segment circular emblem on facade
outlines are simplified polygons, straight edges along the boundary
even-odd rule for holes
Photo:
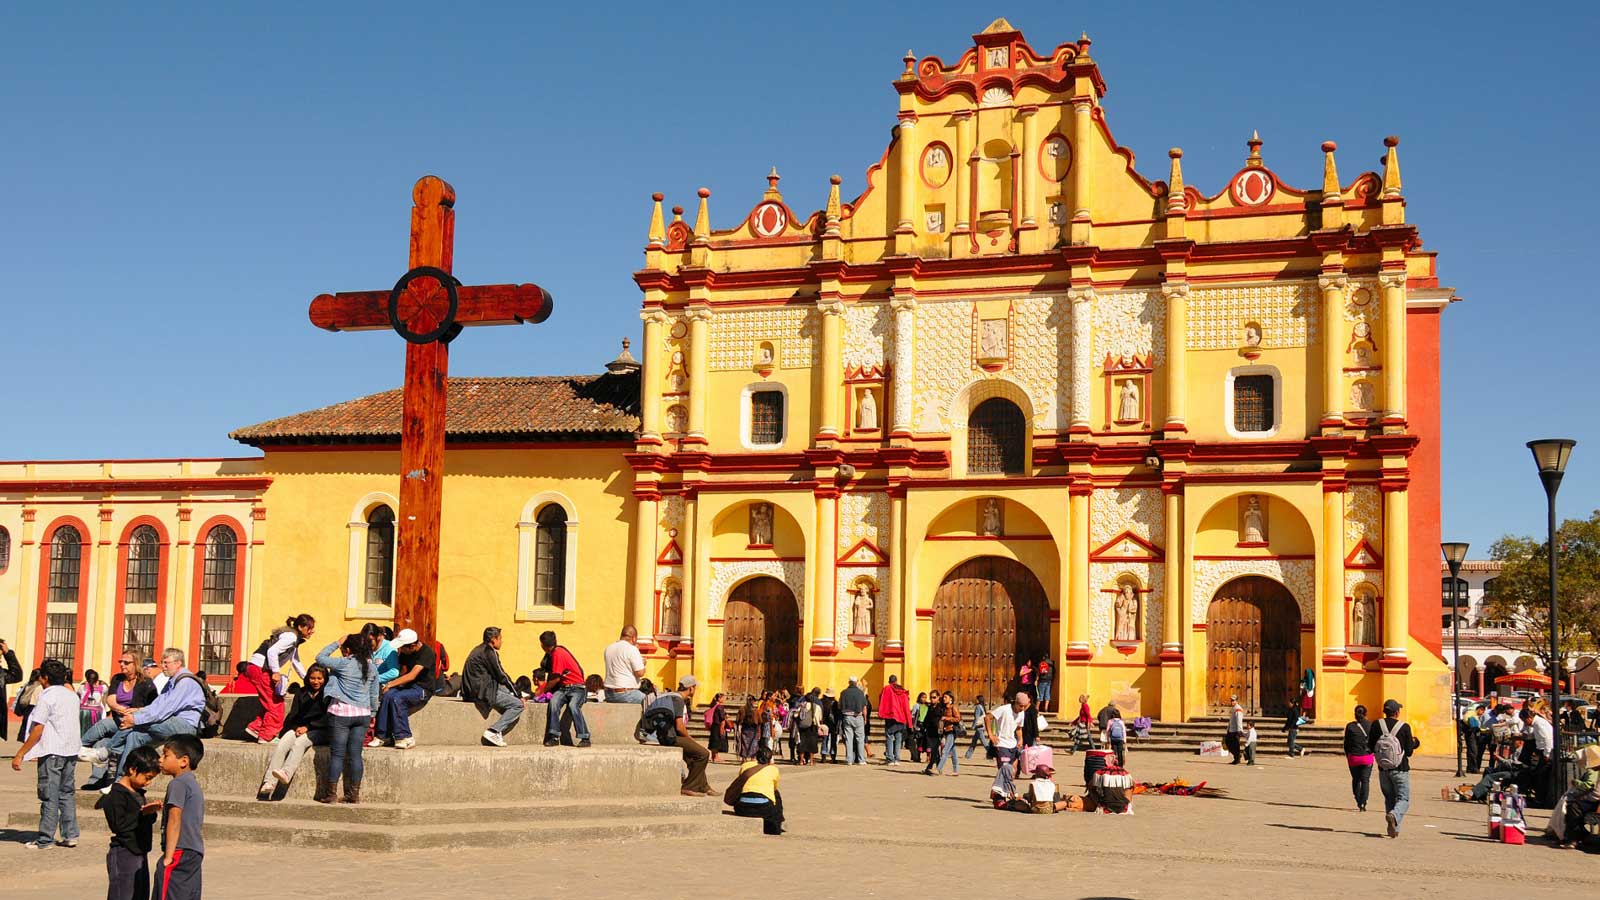
[[[942,187],[948,182],[951,171],[951,155],[947,146],[941,142],[936,142],[927,146],[921,159],[921,175],[928,188],[937,189]]]
[[[776,202],[766,202],[757,206],[751,214],[750,219],[751,228],[755,235],[762,238],[771,238],[780,235],[788,225],[788,216],[784,207]]]
[[[680,339],[684,338],[688,332],[687,325],[681,319],[673,323],[670,333],[672,337]]]
[[[1262,169],[1247,169],[1235,178],[1232,188],[1233,195],[1237,202],[1249,206],[1258,206],[1267,203],[1275,193],[1275,184],[1273,178]]]
[[[1039,166],[1042,176],[1048,181],[1055,183],[1061,182],[1069,172],[1072,159],[1071,145],[1063,135],[1053,134],[1044,140],[1039,149]]]

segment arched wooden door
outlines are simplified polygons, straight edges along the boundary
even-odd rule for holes
[[[1298,604],[1285,586],[1262,576],[1247,576],[1230,581],[1217,591],[1208,608],[1206,627],[1208,650],[1207,699],[1211,710],[1221,713],[1231,709],[1230,696],[1235,696],[1252,715],[1286,715],[1300,678],[1300,617]]]
[[[734,698],[760,694],[764,690],[796,687],[800,682],[800,627],[797,601],[786,583],[769,576],[760,576],[736,586],[725,609],[723,648],[723,690]]]
[[[1039,582],[1027,567],[1013,560],[996,557],[980,557],[962,564],[948,574],[934,597],[934,630],[933,689],[954,691],[960,703],[969,703],[980,693],[992,702],[1014,687],[1022,660],[1036,661],[1050,655],[1049,603]]]

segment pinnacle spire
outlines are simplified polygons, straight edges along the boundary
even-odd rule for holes
[[[662,202],[664,198],[662,193],[657,192],[652,194],[653,207],[647,237],[647,247],[660,247],[664,244],[665,236],[665,229],[663,219]]]

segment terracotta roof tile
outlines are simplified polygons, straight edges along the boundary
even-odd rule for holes
[[[547,440],[614,440],[631,438],[639,426],[638,410],[639,378],[636,373],[595,375],[468,378],[448,378],[447,435],[457,441]],[[402,391],[395,389],[234,430],[229,437],[252,446],[313,443],[398,443],[402,412]]]

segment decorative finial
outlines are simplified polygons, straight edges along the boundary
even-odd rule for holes
[[[1260,149],[1263,143],[1257,130],[1253,129],[1251,138],[1247,142],[1249,153],[1246,163],[1248,167],[1259,167],[1263,165]]]
[[[1171,162],[1168,188],[1167,211],[1169,215],[1183,215],[1187,208],[1187,199],[1183,182],[1181,163],[1183,152],[1181,148],[1174,147],[1168,151]]]
[[[902,59],[904,66],[901,76],[901,80],[915,80],[915,65],[916,57],[912,50],[908,49]]]
[[[1092,42],[1085,29],[1081,35],[1077,45],[1078,55],[1081,58],[1087,58],[1089,54],[1089,50]]]
[[[1396,148],[1399,143],[1399,137],[1391,135],[1386,137],[1383,142],[1386,148],[1383,160],[1384,167],[1382,197],[1386,199],[1391,198],[1399,198],[1402,194],[1402,186]]]
[[[605,366],[609,373],[619,375],[629,374],[638,372],[642,367],[641,363],[632,355],[629,348],[631,343],[625,336],[622,340],[622,349],[620,354],[613,360],[609,362]]]
[[[693,233],[697,242],[704,241],[709,241],[710,233],[708,202],[711,192],[708,188],[702,187],[697,192],[699,202],[696,220],[693,227]]]
[[[1337,148],[1336,142],[1326,141],[1321,144],[1321,148],[1325,156],[1323,186],[1323,205],[1334,205],[1343,203],[1340,197],[1341,190],[1334,157],[1334,153]]]
[[[830,186],[827,203],[824,213],[824,236],[835,237],[839,236],[840,221],[842,214],[842,209],[840,197],[840,185],[842,181],[841,177],[837,174],[830,176]]]
[[[781,195],[778,189],[778,184],[780,177],[775,166],[773,166],[766,178],[768,186],[764,192],[763,199],[769,201],[774,200],[781,201]]]
[[[651,194],[653,206],[647,237],[647,248],[659,248],[664,244],[665,234],[662,212],[662,202],[664,198],[663,193],[658,192]]]
[[[682,218],[684,210],[682,206],[675,205],[671,210],[674,217],[673,222],[683,222]]]

